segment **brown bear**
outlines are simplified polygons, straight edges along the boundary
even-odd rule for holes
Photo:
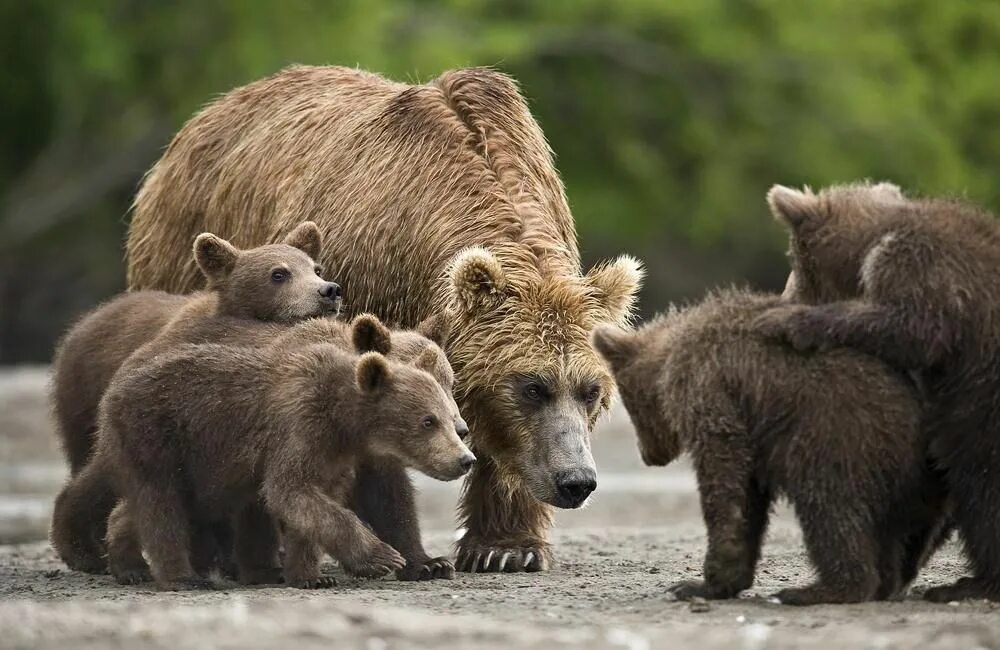
[[[279,245],[239,251],[224,240],[205,232],[195,240],[193,259],[208,280],[207,290],[190,296],[173,295],[158,291],[128,292],[91,311],[70,329],[57,347],[53,361],[52,397],[57,429],[73,475],[86,463],[92,448],[97,406],[113,375],[128,356],[157,335],[179,312],[183,312],[182,320],[217,315],[273,321],[289,321],[338,312],[340,305],[339,285],[322,280],[312,259],[320,253],[321,237],[315,223],[308,222],[298,225]]]
[[[933,461],[941,471],[953,501],[955,523],[962,537],[973,575],[950,585],[929,590],[925,597],[936,602],[975,597],[1000,600],[1000,463],[1000,323],[1000,225],[994,216],[968,203],[953,200],[909,199],[894,184],[858,184],[830,188],[817,193],[776,186],[767,195],[773,214],[790,229],[793,276],[787,292],[805,305],[786,306],[762,317],[758,330],[803,350],[847,346],[872,354],[902,369],[917,373],[930,401],[927,423]]]
[[[347,506],[356,460],[367,455],[388,456],[441,480],[457,479],[470,469],[475,459],[457,435],[451,401],[427,368],[436,363],[434,355],[422,355],[411,365],[392,362],[374,351],[357,356],[330,344],[307,345],[294,351],[204,344],[181,346],[146,363],[122,367],[102,401],[97,460],[113,470],[118,492],[126,499],[157,584],[164,589],[204,588],[212,585],[197,575],[190,562],[190,527],[223,519],[262,498],[268,512],[283,524],[293,557],[304,557],[295,546],[319,546],[334,556],[351,575],[375,577],[406,565],[400,553],[378,538]],[[288,585],[310,578],[309,567],[292,562],[284,566]]]
[[[686,450],[693,458],[708,537],[703,581],[678,583],[670,589],[678,598],[731,598],[752,585],[772,500],[783,495],[791,502],[801,525],[808,553],[819,574],[814,585],[785,589],[775,595],[782,603],[799,605],[861,601],[894,596],[913,579],[939,533],[944,498],[927,479],[919,397],[907,377],[873,357],[845,349],[805,356],[757,334],[752,327],[757,316],[784,302],[780,297],[727,289],[708,296],[702,303],[663,315],[633,333],[606,326],[594,331],[594,343],[611,367],[636,430],[643,459],[650,465],[666,465]]]
[[[128,239],[128,279],[132,289],[194,290],[201,282],[197,269],[180,254],[183,238],[213,228],[230,232],[241,246],[272,241],[288,224],[312,218],[330,238],[321,261],[333,270],[356,311],[370,311],[394,326],[411,327],[429,315],[451,311],[452,332],[446,351],[456,374],[456,397],[471,429],[471,443],[480,460],[468,479],[460,511],[466,534],[459,544],[459,568],[470,571],[537,570],[549,565],[547,536],[552,505],[565,508],[582,506],[597,484],[589,440],[591,428],[608,403],[614,385],[589,343],[589,332],[598,323],[625,324],[642,274],[636,262],[626,256],[582,274],[573,220],[548,145],[512,78],[488,69],[456,69],[424,85],[408,85],[350,68],[297,66],[237,89],[211,103],[185,125],[145,180],[137,196]]]
[[[433,317],[421,323],[416,331],[390,331],[371,315],[359,315],[349,325],[329,319],[312,319],[285,329],[272,324],[246,321],[223,323],[218,333],[228,344],[268,346],[272,350],[291,350],[314,343],[329,343],[361,352],[376,351],[406,364],[419,358],[442,387],[450,402],[456,431],[463,440],[469,432],[452,397],[453,373],[440,347],[448,332],[443,318]],[[446,557],[431,558],[423,549],[412,487],[403,465],[390,456],[363,458],[358,469],[370,479],[351,490],[352,508],[373,531],[402,554],[407,564],[395,573],[400,580],[411,580],[453,577],[454,567]],[[251,529],[250,537],[237,545],[236,574],[244,584],[274,582],[278,541],[268,518],[261,518],[258,510],[248,509],[240,514],[236,529]],[[109,562],[111,571],[121,583],[130,584],[148,579],[148,570],[132,530],[131,517],[125,508],[117,507],[109,518]],[[152,344],[129,360],[126,368],[139,364],[185,341],[168,327]],[[88,505],[85,521],[100,520],[107,512],[95,512],[96,499],[84,493],[76,493],[71,501]],[[305,587],[326,586],[326,582],[318,579],[297,581],[297,585]],[[197,335],[211,341],[211,336],[202,328]],[[194,567],[202,574],[208,567],[202,562]],[[196,557],[212,553],[214,549],[194,553]],[[83,476],[76,483],[85,483],[89,476]],[[95,492],[94,486],[79,489]],[[195,542],[204,544],[204,537]]]
[[[127,293],[94,310],[69,331],[56,353],[53,369],[53,395],[58,431],[71,466],[71,477],[79,475],[92,451],[99,402],[112,377],[128,357],[147,345],[163,330],[185,333],[184,341],[193,342],[222,328],[221,323],[286,322],[339,313],[341,301],[339,285],[319,278],[319,268],[311,257],[319,251],[320,235],[314,223],[306,222],[294,229],[282,243],[241,251],[215,235],[204,233],[195,239],[194,257],[210,282],[206,290],[190,296],[179,297],[155,292]],[[106,517],[114,502],[106,481],[92,481],[93,473],[84,481],[94,486],[85,499],[65,501],[66,490],[56,500],[51,535],[54,547],[71,568],[100,572],[104,570],[102,542]],[[153,355],[165,348],[152,346],[148,352]]]

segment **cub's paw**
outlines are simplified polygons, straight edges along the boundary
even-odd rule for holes
[[[409,563],[402,569],[396,571],[397,579],[401,581],[418,581],[436,579],[454,579],[455,568],[453,564],[448,558],[442,557],[437,557],[419,562]]]
[[[483,572],[534,572],[548,570],[550,565],[549,551],[543,544],[512,547],[470,543],[460,545],[456,565],[457,571],[470,573]]]
[[[924,594],[924,599],[930,602],[945,603],[969,599],[988,599],[1000,602],[1000,593],[990,591],[982,582],[973,577],[963,577],[951,585],[946,585],[928,589]]]
[[[405,559],[392,547],[387,544],[380,542],[367,554],[359,559],[341,561],[342,566],[347,573],[354,576],[364,578],[377,578],[382,577],[394,571],[403,569],[406,564]]]
[[[711,586],[703,581],[691,580],[693,581],[682,581],[671,585],[668,589],[668,593],[672,594],[677,600],[684,601],[688,601],[697,598],[701,598],[706,600],[726,598],[727,596],[720,593],[720,590]]]
[[[822,336],[823,327],[814,308],[801,305],[786,305],[769,310],[754,320],[753,330],[765,338],[786,343],[798,351],[806,351],[821,350],[828,347]]]
[[[326,589],[334,587],[338,585],[336,578],[329,576],[319,576],[311,578],[304,579],[293,581],[288,585],[294,588],[313,590],[322,589]]]
[[[69,569],[97,575],[108,573],[109,568],[107,560],[103,555],[96,553],[79,552],[62,558]]]
[[[769,596],[769,600],[776,601],[783,605],[798,606],[807,606],[821,604],[840,604],[861,602],[872,599],[873,593],[864,593],[855,589],[831,588],[820,585],[811,585],[800,588],[786,588]]]
[[[114,571],[112,572],[118,584],[125,585],[135,585],[152,581],[152,577],[148,567],[132,567]]]

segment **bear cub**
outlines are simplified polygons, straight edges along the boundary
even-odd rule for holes
[[[127,503],[155,581],[161,589],[206,588],[212,584],[196,574],[191,562],[191,528],[224,520],[261,499],[268,514],[283,526],[286,547],[285,580],[290,586],[312,579],[316,559],[309,549],[318,548],[329,553],[352,575],[375,577],[404,567],[405,560],[396,549],[379,539],[348,506],[357,462],[369,456],[387,456],[441,480],[453,480],[465,474],[476,460],[457,433],[452,400],[432,374],[438,356],[423,355],[410,364],[395,363],[376,351],[358,355],[329,344],[315,344],[291,351],[283,346],[259,349],[208,344],[182,346],[117,375],[102,402],[98,456],[113,470],[117,491]]]
[[[804,356],[753,331],[753,323],[761,313],[783,303],[780,297],[727,289],[710,295],[701,304],[666,313],[632,333],[605,326],[594,330],[593,342],[614,373],[625,406],[637,430],[642,457],[648,465],[666,465],[686,450],[693,458],[708,539],[703,581],[678,583],[670,589],[679,598],[731,598],[752,585],[773,499],[783,495],[791,502],[802,529],[808,554],[819,575],[812,585],[782,590],[775,595],[782,603],[798,605],[855,602],[895,596],[914,578],[940,526],[941,498],[927,490],[919,397],[906,377],[872,357],[844,349]]]

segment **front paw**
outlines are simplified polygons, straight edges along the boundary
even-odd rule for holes
[[[813,310],[809,307],[801,305],[786,305],[769,310],[755,319],[753,326],[754,331],[764,338],[784,343],[799,351],[823,350],[827,347],[821,335],[822,325],[816,321]]]
[[[387,544],[380,542],[367,553],[359,557],[341,561],[342,566],[347,573],[354,576],[364,578],[377,578],[385,576],[391,572],[403,569],[406,565],[405,559],[392,547]]]
[[[280,584],[285,582],[282,567],[256,567],[254,568],[245,568],[237,571],[240,585],[257,585]]]
[[[674,595],[678,600],[687,601],[697,598],[708,600],[714,600],[732,598],[738,595],[739,591],[719,587],[703,581],[692,580],[690,581],[683,581],[673,584],[668,588],[668,592]]]
[[[298,579],[291,582],[287,585],[294,588],[311,590],[326,589],[334,587],[338,585],[336,578],[329,576],[315,576],[310,578]]]
[[[550,564],[549,551],[546,545],[541,543],[518,546],[491,545],[487,543],[464,543],[460,544],[456,565],[457,571],[470,573],[483,572],[534,572],[548,570]]]
[[[422,561],[409,563],[403,568],[396,571],[397,579],[401,581],[418,581],[436,579],[454,579],[455,568],[453,564],[448,558],[442,557],[430,558]]]

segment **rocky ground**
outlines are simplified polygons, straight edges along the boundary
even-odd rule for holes
[[[90,576],[65,570],[43,539],[52,496],[63,476],[44,401],[44,368],[0,372],[0,648],[207,647],[253,649],[274,647],[401,648],[697,648],[701,650],[720,648],[1000,648],[1000,606],[983,602],[931,606],[914,595],[902,602],[797,609],[769,603],[763,595],[811,579],[797,526],[785,510],[777,511],[754,589],[739,600],[695,605],[670,601],[665,588],[674,581],[698,576],[705,540],[693,478],[685,466],[651,470],[640,465],[626,419],[618,411],[601,427],[594,446],[600,469],[599,490],[586,510],[560,513],[555,534],[558,565],[546,574],[460,575],[454,580],[425,583],[350,580],[328,567],[341,581],[337,588],[319,593],[277,588],[246,588],[206,593],[159,593],[144,587],[120,587],[108,576]],[[421,479],[421,506],[429,551],[447,553],[456,536],[451,514],[459,486]],[[914,590],[951,580],[963,573],[959,548],[951,543],[924,572]]]

